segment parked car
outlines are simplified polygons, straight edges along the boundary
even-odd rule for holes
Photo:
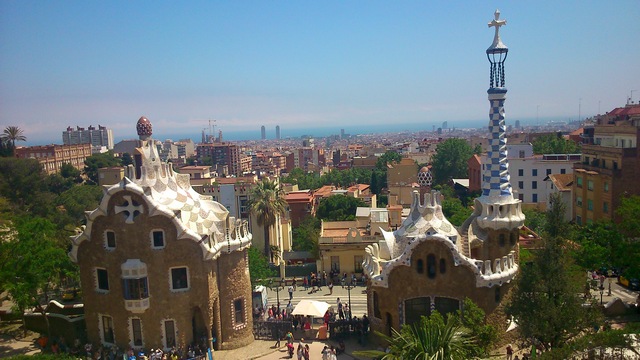
[[[628,279],[623,276],[619,276],[618,281],[620,284],[632,290],[640,290],[640,280],[636,278]]]

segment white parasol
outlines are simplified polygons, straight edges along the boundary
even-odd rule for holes
[[[326,312],[330,306],[328,303],[320,301],[310,300],[301,300],[295,307],[293,311],[292,310],[292,315],[304,315],[309,316],[320,317],[324,316]]]

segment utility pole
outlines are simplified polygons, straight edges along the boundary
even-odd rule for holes
[[[579,98],[579,106],[578,121],[579,123],[581,120],[581,106],[582,98]]]

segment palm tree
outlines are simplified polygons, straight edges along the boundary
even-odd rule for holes
[[[264,234],[264,252],[265,256],[269,256],[273,261],[273,255],[271,249],[271,244],[269,238],[269,230],[271,226],[275,224],[279,216],[284,214],[287,205],[280,187],[276,181],[264,178],[253,187],[250,192],[248,202],[249,212],[256,216],[258,225],[263,226]]]
[[[403,326],[400,332],[392,328],[392,337],[376,332],[376,334],[384,339],[388,344],[388,352],[373,350],[354,352],[354,355],[378,358],[384,360],[417,359],[444,360],[452,360],[473,359],[478,352],[476,338],[471,335],[471,331],[452,318],[448,318],[446,322],[438,312],[434,312],[430,317],[424,317],[416,324]]]
[[[13,148],[15,148],[15,142],[18,141],[26,141],[26,137],[23,134],[23,130],[16,126],[7,126],[0,137],[4,140],[6,141],[10,141],[12,144]]]

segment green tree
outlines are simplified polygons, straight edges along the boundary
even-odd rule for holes
[[[110,150],[109,152],[95,154],[86,158],[84,171],[87,176],[94,184],[98,184],[98,169],[108,167],[117,167],[122,165],[121,160],[113,156],[113,154]]]
[[[493,326],[489,324],[486,324],[486,313],[470,299],[466,297],[463,303],[463,311],[456,311],[456,316],[451,317],[450,321],[459,321],[461,325],[469,329],[476,339],[477,351],[473,356],[484,358],[488,357],[495,344],[498,339],[498,330]]]
[[[269,278],[276,276],[275,270],[269,267],[269,263],[267,257],[262,254],[259,250],[253,247],[249,247],[248,252],[249,266],[250,278],[252,285],[266,284]]]
[[[14,153],[14,148],[12,147],[11,142],[3,138],[0,138],[0,157],[13,157]]]
[[[321,221],[317,218],[312,216],[306,216],[297,227],[292,230],[292,237],[293,249],[296,251],[309,251],[315,258],[319,258],[319,253],[318,242],[320,234]]]
[[[121,157],[121,160],[122,166],[127,167],[125,166],[131,165],[134,163],[131,154],[127,153],[123,153]]]
[[[376,163],[376,169],[380,170],[384,170],[386,173],[387,165],[390,164],[399,162],[402,160],[402,156],[398,153],[397,152],[392,150],[389,150],[379,157]]]
[[[284,215],[287,205],[280,187],[276,181],[264,178],[255,185],[251,190],[248,201],[249,212],[256,216],[258,225],[263,227],[264,231],[264,252],[265,256],[269,256],[271,243],[269,233],[270,227],[274,225],[277,220],[279,215]],[[273,259],[273,254],[270,255]]]
[[[71,223],[76,225],[85,222],[85,211],[89,211],[97,208],[103,195],[102,189],[97,185],[90,185],[78,185],[71,188],[61,194],[56,200],[56,205],[61,206],[66,214],[69,218]]]
[[[69,163],[63,163],[60,170],[60,176],[61,176],[66,179],[70,179],[74,181],[72,182],[78,183],[82,182],[82,178],[80,177],[81,173],[81,171],[77,169],[72,165]]]
[[[339,221],[354,220],[357,208],[358,207],[365,207],[366,205],[362,199],[352,197],[343,195],[334,195],[321,200],[316,211],[316,216],[320,219],[328,221]]]
[[[621,198],[621,203],[616,210],[616,214],[620,219],[620,228],[624,235],[629,239],[640,239],[640,196],[636,195]]]
[[[546,218],[545,213],[540,211],[536,209],[523,209],[522,211],[525,216],[525,226],[526,226],[533,231],[539,234],[541,234],[545,226]]]
[[[527,339],[534,339],[548,349],[561,347],[582,334],[599,321],[599,310],[595,307],[582,307],[583,301],[576,295],[582,293],[584,282],[584,274],[573,266],[568,249],[568,243],[562,236],[567,224],[564,221],[564,206],[559,195],[551,195],[544,233],[545,247],[534,255],[533,261],[522,267],[510,300],[505,311],[517,320],[522,336]]]
[[[437,145],[436,152],[433,158],[432,170],[435,184],[446,184],[450,179],[457,178],[468,178],[468,166],[467,162],[473,154],[473,150],[466,140],[458,138],[450,138]]]
[[[16,141],[26,141],[27,138],[24,135],[24,134],[23,130],[16,126],[7,126],[4,130],[0,137],[1,138],[6,141],[10,142],[13,148],[15,149],[16,145],[15,144]]]
[[[389,353],[379,350],[359,351],[353,352],[357,356],[373,357],[384,360],[426,359],[441,360],[463,360],[472,359],[479,351],[477,341],[469,329],[461,325],[460,322],[448,316],[447,321],[436,311],[427,318],[423,316],[418,323],[411,325],[404,325],[399,332],[392,328],[392,336],[376,333],[388,343]]]
[[[533,152],[536,154],[572,154],[579,153],[580,149],[579,145],[572,141],[564,138],[560,132],[556,134],[549,134],[541,136],[534,140],[532,144],[533,146]]]
[[[17,213],[28,213],[35,215],[47,217],[53,210],[53,201],[54,195],[48,192],[43,180],[47,177],[38,161],[34,159],[0,158],[0,196],[7,198]]]
[[[58,288],[65,279],[73,278],[78,279],[77,268],[70,260],[64,248],[59,245],[59,235],[54,224],[45,219],[27,216],[14,219],[14,226],[15,232],[6,232],[1,235],[0,248],[0,287],[8,292],[14,304],[14,310],[21,313],[28,309],[33,308],[43,315],[49,328],[48,318],[44,308],[48,304],[50,292]]]

